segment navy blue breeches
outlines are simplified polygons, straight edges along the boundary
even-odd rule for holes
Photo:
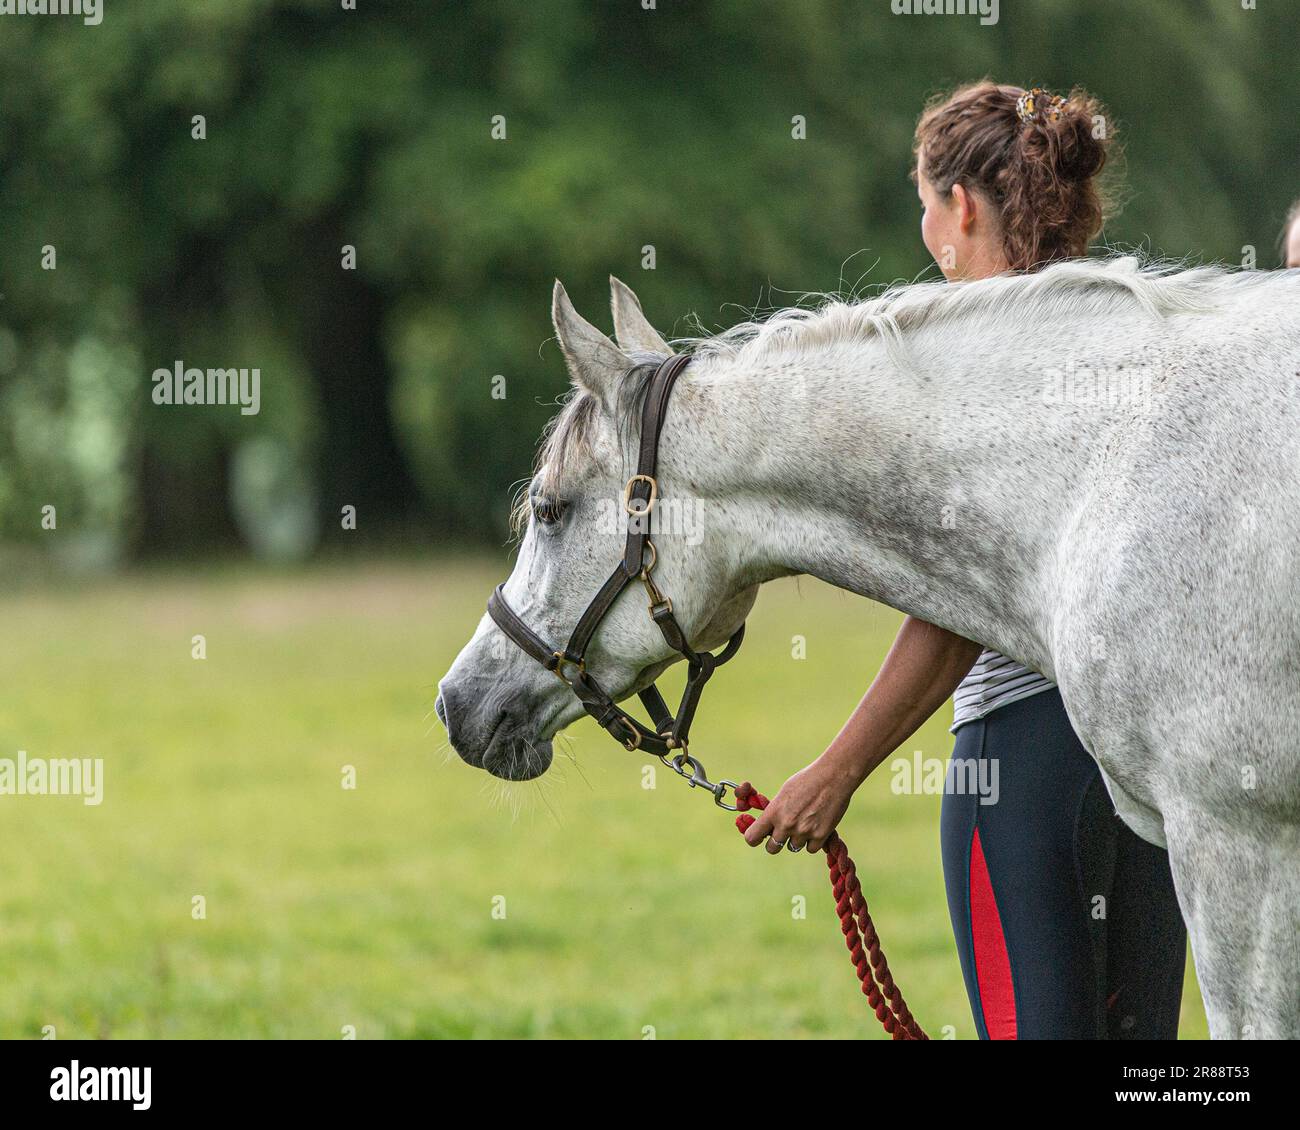
[[[1007,705],[958,729],[942,806],[941,843],[948,903],[968,995],[979,1036],[984,1039],[1176,1039],[1187,939],[1176,899],[1166,852],[1137,837],[1115,814],[1098,769],[1074,733],[1056,689]],[[996,760],[996,803],[981,803],[980,782],[988,795]]]

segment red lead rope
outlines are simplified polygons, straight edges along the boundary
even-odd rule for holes
[[[824,848],[841,928],[863,991],[878,1020],[894,1040],[925,1040],[929,1038],[915,1021],[892,977],[858,880],[855,866],[838,834],[832,833]],[[743,782],[735,791],[737,810],[745,814],[736,817],[736,826],[742,834],[754,823],[755,817],[746,813],[748,809],[764,810],[768,805],[769,799],[757,792],[749,782]]]

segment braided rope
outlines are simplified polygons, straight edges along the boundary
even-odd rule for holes
[[[884,1029],[895,1040],[928,1040],[927,1036],[913,1017],[893,979],[858,879],[855,865],[838,833],[832,833],[824,847],[834,897],[842,931],[864,995]],[[743,814],[736,818],[737,829],[743,834],[756,820],[746,809],[764,810],[769,804],[769,799],[757,792],[749,782],[743,782],[735,791],[737,810]]]

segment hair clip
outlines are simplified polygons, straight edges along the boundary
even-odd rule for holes
[[[1067,100],[1042,88],[1035,87],[1025,92],[1017,99],[1016,111],[1020,120],[1027,123],[1033,121],[1040,108],[1047,119],[1053,122],[1059,120]]]

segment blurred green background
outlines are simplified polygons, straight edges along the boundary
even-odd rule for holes
[[[667,780],[655,791],[585,723],[575,728],[576,759],[536,785],[505,789],[454,763],[438,768],[432,687],[478,619],[490,584],[507,570],[507,501],[567,380],[549,326],[549,287],[559,276],[585,316],[608,328],[608,274],[630,283],[665,336],[712,330],[815,291],[854,291],[930,273],[909,173],[911,128],[927,95],[978,77],[1094,91],[1120,123],[1123,209],[1105,231],[1112,245],[1273,267],[1282,215],[1300,189],[1296,68],[1300,5],[1233,0],[1004,0],[994,27],[970,16],[893,16],[889,0],[661,0],[649,11],[637,0],[389,0],[108,0],[100,26],[67,18],[0,16],[0,755],[105,757],[106,803],[0,797],[0,945],[10,973],[0,990],[0,1035],[267,1035],[507,1035],[848,1035],[873,1034],[846,964],[816,860],[770,861],[737,848],[738,837],[706,800]],[[808,582],[764,594],[745,654],[712,689],[696,744],[712,772],[748,776],[770,791],[825,746],[874,673],[898,618]],[[846,824],[899,979],[924,1024],[972,1035],[937,871],[937,798],[891,797],[885,775],[865,787]],[[176,364],[261,369],[262,411],[154,405],[150,373]],[[940,717],[914,743],[933,757],[950,748]],[[1205,1033],[1194,995],[1183,1012],[1186,1035]],[[810,639],[808,660],[789,659],[792,634]],[[808,895],[808,921],[790,920],[793,895]],[[209,659],[190,659],[192,635],[207,635]],[[507,896],[507,920],[490,918],[490,895]],[[208,897],[209,918],[190,919],[192,895]],[[343,764],[359,768],[357,790],[339,787]]]
[[[550,282],[560,276],[582,312],[606,326],[610,272],[636,288],[651,319],[667,336],[723,326],[807,292],[866,287],[933,271],[919,239],[919,208],[908,180],[912,126],[927,95],[986,74],[1024,85],[1087,86],[1109,105],[1127,149],[1126,207],[1106,233],[1114,243],[1239,262],[1247,245],[1273,267],[1281,218],[1300,189],[1295,43],[1300,42],[1300,6],[1269,1],[1244,11],[1239,0],[1004,0],[995,26],[967,16],[893,16],[889,0],[662,0],[649,12],[636,0],[460,0],[456,3],[363,0],[350,12],[337,0],[112,0],[94,28],[70,18],[6,18],[0,31],[0,295],[0,541],[10,576],[41,574],[47,562],[98,569],[143,559],[252,552],[284,559],[340,548],[500,544],[506,529],[505,490],[526,471],[528,450],[566,382],[549,323]],[[150,373],[176,364],[261,367],[262,412],[154,406]],[[58,537],[40,528],[41,506],[57,506]],[[342,506],[357,507],[358,531],[340,530]],[[793,116],[807,119],[807,140],[791,139]]]
[[[545,778],[510,786],[458,762],[430,711],[434,682],[466,639],[499,569],[483,560],[311,570],[304,573],[147,574],[78,592],[0,599],[8,647],[0,660],[0,733],[33,755],[103,757],[104,802],[88,808],[78,797],[0,797],[0,954],[0,1037],[38,1037],[48,1024],[62,1037],[338,1037],[349,1024],[359,1037],[548,1037],[657,1038],[885,1038],[861,995],[840,934],[823,858],[752,851],[711,798],[662,769],[646,783],[642,759],[622,750],[589,720],[576,725]],[[692,748],[713,776],[746,777],[769,794],[827,743],[873,674],[900,620],[894,612],[804,578],[767,587],[739,657],[714,681],[692,732]],[[861,788],[842,826],[897,982],[931,1037],[975,1038],[943,896],[938,837],[939,796],[894,795],[886,766]],[[950,711],[942,711],[901,752],[946,759]],[[1204,1039],[1207,1028],[1189,965],[1181,1034]],[[188,658],[192,633],[207,633],[208,660]],[[194,896],[206,899],[206,919],[190,917]],[[804,637],[806,658],[792,659],[793,637]],[[356,770],[356,789],[342,788],[345,766]]]

